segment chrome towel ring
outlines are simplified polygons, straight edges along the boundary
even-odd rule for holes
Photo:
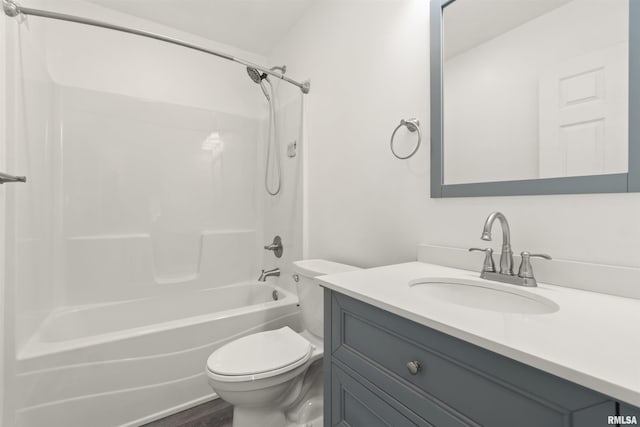
[[[419,120],[416,118],[411,118],[406,120],[404,119],[401,120],[399,125],[395,128],[391,136],[390,143],[390,147],[393,154],[396,158],[404,160],[412,157],[416,153],[420,146],[421,142],[421,132],[419,126]],[[418,137],[418,141],[414,149],[411,153],[406,156],[400,156],[395,152],[394,147],[394,138],[398,130],[405,125],[410,132],[417,132]]]

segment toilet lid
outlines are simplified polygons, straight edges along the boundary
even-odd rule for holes
[[[252,375],[279,370],[287,366],[292,369],[305,363],[311,355],[312,349],[311,343],[288,327],[284,327],[280,329],[262,332],[246,336],[225,345],[212,353],[207,362],[208,370],[216,374],[229,376]]]

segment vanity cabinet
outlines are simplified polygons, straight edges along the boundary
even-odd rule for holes
[[[474,426],[507,427],[600,427],[608,425],[608,416],[622,414],[622,408],[630,414],[639,409],[618,403],[607,396],[380,309],[326,288],[325,293],[325,426],[369,427],[374,426],[420,426],[451,427]]]
[[[635,417],[637,423],[640,423],[640,408],[629,405],[622,403],[621,403],[619,407],[619,414],[625,417]]]

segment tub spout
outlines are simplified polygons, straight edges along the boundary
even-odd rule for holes
[[[265,282],[266,282],[266,278],[273,276],[277,276],[276,277],[280,276],[280,271],[278,267],[275,268],[270,270],[262,270],[259,279],[258,277],[258,281]]]

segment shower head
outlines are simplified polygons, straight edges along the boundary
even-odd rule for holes
[[[260,85],[263,92],[267,100],[270,101],[270,97],[267,89],[265,86],[264,81],[270,82],[266,73],[259,74],[261,73],[255,68],[251,67],[247,67],[247,73],[252,81]]]
[[[248,67],[247,68],[247,73],[253,82],[260,84],[262,80],[266,78],[267,76],[265,73],[261,74],[260,73],[256,68]]]
[[[268,79],[265,79],[264,81],[260,81],[260,85],[264,95],[269,103],[271,100],[271,98],[266,87],[265,86],[265,81],[268,82],[270,86],[271,84]]]

